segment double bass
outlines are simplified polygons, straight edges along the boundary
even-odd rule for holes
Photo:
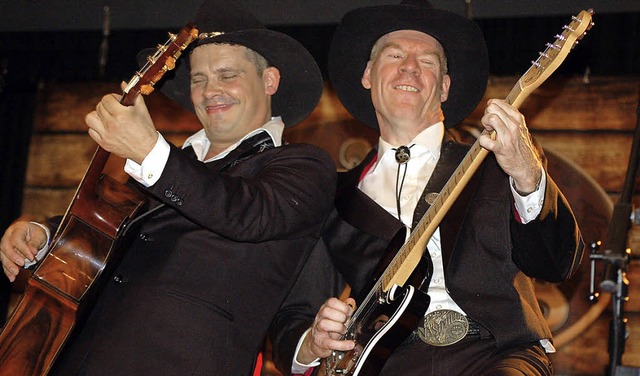
[[[50,244],[50,250],[36,268],[27,282],[23,296],[0,334],[0,375],[46,375],[73,331],[83,312],[90,303],[90,298],[99,287],[100,278],[111,263],[117,260],[123,233],[145,202],[142,194],[104,173],[104,168],[111,153],[98,147]],[[131,106],[139,94],[147,95],[154,91],[154,86],[167,71],[174,69],[176,61],[189,44],[198,36],[198,30],[190,22],[176,34],[169,33],[169,39],[147,58],[147,62],[132,78],[125,87],[120,104]]]

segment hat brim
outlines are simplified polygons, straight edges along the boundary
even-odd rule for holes
[[[195,42],[186,53],[204,44],[215,43],[238,45],[244,46],[262,55],[269,63],[280,71],[280,83],[277,91],[272,97],[272,116],[281,116],[286,127],[290,127],[301,122],[311,113],[316,106],[322,93],[322,75],[313,57],[301,44],[288,35],[267,29],[249,29],[229,32]],[[194,111],[190,96],[190,70],[189,65],[185,58],[180,58],[174,70],[167,73],[156,86],[165,95],[193,113]],[[146,49],[137,54],[138,66],[143,66],[146,62],[146,58],[154,53],[155,49]]]
[[[356,118],[372,128],[379,128],[370,92],[362,86],[361,81],[372,47],[379,38],[390,32],[401,30],[416,30],[432,36],[442,45],[447,56],[448,70],[451,81],[448,98],[442,105],[445,126],[450,127],[459,123],[473,111],[484,94],[489,74],[488,54],[482,33],[476,23],[462,16],[446,11],[410,5],[384,5],[356,9],[346,14],[335,32],[329,55],[329,75],[333,86],[339,98],[347,110]]]

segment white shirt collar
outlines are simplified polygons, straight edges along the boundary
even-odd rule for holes
[[[270,136],[275,146],[278,147],[282,145],[282,137],[284,129],[284,124],[281,117],[272,117],[271,120],[266,123],[261,127],[247,134],[243,138],[226,149],[214,157],[204,162],[220,159],[236,148],[242,141],[253,136],[254,135],[263,131],[267,132]],[[183,145],[183,149],[189,146],[192,146],[199,161],[203,161],[211,145],[203,129],[186,139]]]
[[[444,126],[443,122],[439,122],[428,127],[421,132],[406,146],[414,145],[420,145],[427,149],[434,156],[436,160],[439,159],[442,141],[444,136]],[[377,160],[380,161],[385,153],[389,150],[403,145],[392,145],[381,138],[379,138],[378,149],[378,156]]]

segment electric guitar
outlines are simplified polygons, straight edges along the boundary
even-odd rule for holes
[[[0,334],[0,376],[14,376],[43,375],[47,374],[71,333],[90,296],[109,262],[117,258],[120,237],[145,200],[142,195],[103,173],[110,153],[99,147],[96,152],[56,233],[53,237],[49,252],[37,267],[28,281],[22,298]],[[148,95],[154,90],[154,84],[169,70],[173,69],[177,58],[198,34],[198,30],[189,23],[177,35],[169,34],[169,40],[147,59],[147,63],[133,77],[125,87],[121,101],[122,105],[131,106],[139,94]]]
[[[341,339],[355,341],[356,345],[352,351],[335,351],[323,361],[319,371],[319,375],[361,375],[378,374],[382,366],[394,348],[386,348],[386,342],[390,342],[396,347],[416,327],[417,321],[413,318],[404,319],[404,314],[410,311],[424,314],[429,303],[428,296],[408,282],[421,260],[429,240],[442,220],[488,154],[488,150],[483,149],[476,140],[409,237],[377,278],[367,296],[363,298],[355,312],[346,324],[347,330]],[[577,16],[573,16],[570,24],[565,26],[553,43],[548,43],[544,52],[540,52],[538,58],[518,81],[506,97],[506,101],[517,109],[528,95],[545,81],[564,60],[570,51],[592,26],[592,10],[583,10]],[[402,327],[406,320],[410,323],[409,330],[399,328],[405,332],[400,340],[385,341],[397,327]],[[495,137],[495,135],[485,130],[483,134]],[[408,310],[409,305],[420,307]]]

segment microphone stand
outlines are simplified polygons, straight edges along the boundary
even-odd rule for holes
[[[623,189],[619,200],[616,204],[608,228],[607,247],[601,255],[592,251],[591,260],[601,259],[606,263],[604,277],[600,285],[601,290],[612,295],[612,318],[610,324],[608,349],[610,360],[607,375],[612,376],[638,375],[637,371],[630,371],[630,367],[621,367],[622,357],[624,351],[627,334],[626,321],[624,314],[624,304],[628,299],[628,292],[629,282],[626,277],[626,273],[631,256],[631,250],[627,248],[628,234],[631,225],[632,203],[632,198],[634,191],[635,177],[637,173],[640,156],[640,103],[637,110],[638,118],[627,172]]]

